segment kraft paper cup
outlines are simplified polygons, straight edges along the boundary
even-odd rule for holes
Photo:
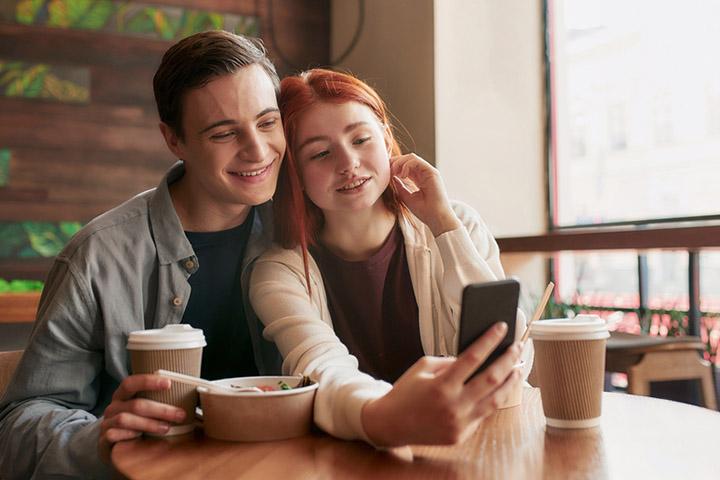
[[[576,429],[596,427],[600,423],[602,395],[604,380],[606,340],[609,336],[605,322],[595,315],[579,315],[573,319],[557,319],[537,321],[532,324],[530,333],[535,349],[535,360],[541,393],[542,403],[547,425],[551,427]]]
[[[132,373],[136,374],[153,373],[158,369],[162,369],[199,377],[201,372],[202,349],[206,344],[202,330],[193,328],[185,323],[176,325],[169,325],[163,328],[130,332],[127,347],[130,353]],[[182,434],[194,430],[195,409],[198,403],[198,397],[195,387],[178,382],[172,382],[170,390],[141,392],[137,396],[182,408],[186,414],[184,421],[180,425],[171,426],[166,436]]]

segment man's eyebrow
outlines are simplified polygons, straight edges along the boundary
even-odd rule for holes
[[[229,119],[225,119],[218,121],[214,122],[197,133],[202,134],[219,126],[228,125],[233,125],[237,123],[235,120]]]
[[[306,146],[311,143],[318,141],[328,140],[328,136],[316,136],[306,139],[298,148],[298,152]],[[346,126],[343,130],[344,133],[347,133],[360,126],[369,124],[364,121],[358,121],[360,122],[355,122]]]
[[[232,119],[225,119],[214,122],[200,131],[199,134],[202,134],[219,126],[228,125],[233,125],[237,124],[237,121]],[[258,119],[269,113],[274,112],[279,112],[279,109],[276,107],[268,107],[256,115],[254,119]]]

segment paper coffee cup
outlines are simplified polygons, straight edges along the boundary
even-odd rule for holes
[[[605,322],[595,315],[579,315],[573,319],[557,319],[537,321],[532,324],[530,333],[535,349],[535,362],[541,393],[542,404],[548,426],[559,428],[590,428],[600,424],[602,395],[604,380],[606,340],[609,336]]]
[[[160,329],[154,329],[131,332],[128,339],[127,347],[130,353],[132,373],[136,374],[153,373],[159,369],[163,369],[194,376],[200,376],[202,355],[202,350],[206,343],[202,330],[196,329],[185,323],[175,325],[168,325]],[[172,405],[184,409],[186,414],[184,421],[178,425],[172,426],[166,435],[175,435],[191,431],[194,427],[195,409],[198,403],[198,396],[194,386],[173,381],[170,390],[140,392],[137,396]]]

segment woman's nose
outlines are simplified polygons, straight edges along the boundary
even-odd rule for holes
[[[358,168],[359,164],[359,158],[356,153],[346,149],[341,149],[338,153],[337,168],[340,174],[346,174]]]

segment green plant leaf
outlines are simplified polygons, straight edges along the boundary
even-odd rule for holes
[[[50,222],[22,222],[23,226],[28,234],[32,249],[39,255],[43,257],[52,257],[58,254],[65,244],[58,235],[58,228]]]
[[[215,29],[223,29],[224,20],[223,15],[218,13],[212,12],[207,12],[206,23],[210,28]]]
[[[207,12],[195,11],[188,11],[186,16],[184,16],[184,23],[181,30],[181,36],[184,37],[206,30],[208,28],[212,28],[212,23],[209,21]]]
[[[17,253],[16,258],[26,259],[27,258],[36,258],[40,257],[39,253],[38,252],[34,250],[32,246],[29,245],[24,247]],[[29,238],[28,241],[29,243]]]
[[[83,17],[89,9],[91,0],[64,0],[64,1],[66,7],[67,15],[70,27],[78,27]]]
[[[0,243],[0,258],[15,258],[21,249],[28,244],[28,238],[25,230],[20,223],[12,222],[0,222],[0,237],[2,240]]]
[[[128,19],[126,20],[125,29],[127,32],[134,33],[151,33],[154,31],[153,14],[155,8],[150,8],[150,7],[138,11]]]
[[[38,11],[43,4],[45,0],[20,0],[16,6],[16,21],[19,23],[29,25],[33,24]]]
[[[0,76],[0,86],[8,84],[16,79],[21,75],[21,71],[15,68],[13,69],[5,69],[0,70],[0,73],[2,73],[2,76]]]
[[[43,287],[43,282],[35,280],[21,280],[17,279],[8,281],[4,279],[0,278],[0,294],[5,293],[23,293],[41,291]]]
[[[114,10],[114,3],[110,0],[95,0],[85,11],[79,19],[78,17],[76,24],[78,28],[93,30],[100,30],[107,24]]]
[[[27,76],[23,80],[23,96],[30,98],[37,98],[41,93],[44,83],[45,76],[48,72],[48,69],[46,65],[36,65],[27,72]]]
[[[82,223],[78,222],[70,222],[64,221],[66,222],[60,222],[59,227],[60,230],[64,239],[68,240],[74,236],[82,227]]]
[[[47,23],[48,26],[66,28],[70,26],[71,22],[68,11],[68,0],[50,0],[48,6],[48,11],[49,17]]]
[[[167,14],[159,9],[155,9],[152,18],[154,25],[154,30],[159,33],[160,37],[165,40],[170,40],[174,38],[175,33],[177,26],[177,21],[174,26]]]

